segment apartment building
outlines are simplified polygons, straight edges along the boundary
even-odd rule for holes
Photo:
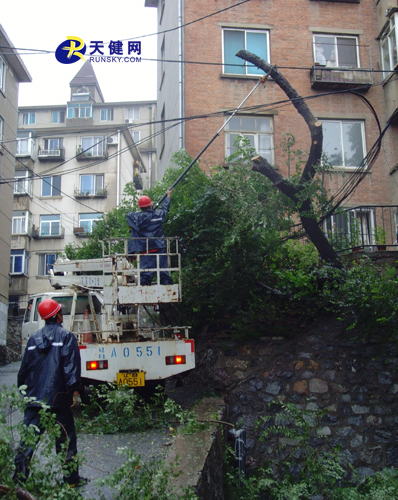
[[[18,54],[4,29],[0,24],[0,175],[1,179],[0,190],[0,253],[2,257],[0,261],[0,345],[6,345],[9,296],[9,259],[11,243],[10,227],[12,218],[13,185],[6,182],[14,178],[14,165],[15,143],[17,128],[17,114],[19,84],[23,82],[31,82],[31,76]]]
[[[20,107],[19,111],[15,163],[14,197],[12,219],[10,278],[10,300],[24,308],[30,295],[49,290],[48,270],[67,243],[81,243],[104,213],[118,206],[126,183],[133,182],[137,191],[148,185],[155,174],[156,152],[151,139],[153,124],[156,114],[156,101],[105,102],[91,62],[86,61],[70,83],[70,100],[63,105]]]
[[[246,49],[276,66],[301,96],[305,97],[312,112],[322,122],[324,137],[323,148],[334,168],[323,180],[334,194],[355,170],[379,136],[378,124],[370,109],[358,96],[365,96],[376,112],[382,128],[393,118],[392,123],[384,137],[381,154],[345,206],[352,208],[350,216],[366,226],[366,242],[372,243],[371,235],[384,216],[383,211],[377,215],[375,206],[398,204],[398,172],[398,121],[394,113],[398,106],[397,57],[397,0],[252,0],[233,7],[234,2],[225,0],[196,2],[192,0],[146,0],[145,6],[158,9],[158,82],[157,117],[161,122],[157,144],[159,176],[169,166],[172,153],[183,147],[194,157],[206,144],[253,88],[263,73],[235,56],[240,49]],[[226,158],[236,150],[235,140],[240,135],[250,140],[251,145],[287,178],[296,171],[288,153],[295,149],[310,150],[310,133],[303,120],[275,82],[271,80],[264,86],[260,86],[202,157],[202,168],[208,169],[215,164],[223,164]],[[388,207],[390,244],[396,239],[397,207]],[[343,219],[338,217],[330,221],[329,228],[338,227],[345,230]],[[189,120],[169,121],[204,115],[208,117]]]

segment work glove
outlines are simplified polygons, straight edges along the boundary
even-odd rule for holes
[[[71,407],[71,410],[75,412],[79,410],[81,406],[82,402],[81,398],[79,393],[74,393],[73,396],[73,403]]]

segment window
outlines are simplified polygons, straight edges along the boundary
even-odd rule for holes
[[[60,219],[60,215],[41,215],[40,218],[40,236],[60,236],[61,234]]]
[[[240,115],[235,115],[230,121],[226,128],[226,156],[228,157],[236,151],[237,147],[234,143],[239,136],[249,139],[251,146],[255,149],[258,154],[268,160],[269,163],[273,164],[273,121],[271,117],[259,117]]]
[[[10,274],[23,274],[28,275],[28,267],[29,253],[24,250],[11,250],[10,261]]]
[[[165,105],[163,105],[163,106],[160,118],[161,122],[160,124],[161,130],[161,145],[159,159],[162,156],[165,145]]]
[[[337,67],[358,68],[360,67],[359,60],[358,39],[354,36],[332,35],[325,35],[314,35],[314,62],[322,66]]]
[[[1,56],[0,58],[0,90],[4,92],[5,90],[6,68],[6,66],[5,62]]]
[[[114,115],[114,109],[112,108],[105,108],[100,110],[100,121],[113,121]]]
[[[51,150],[53,151],[63,147],[63,139],[61,138],[52,138],[50,139],[44,139],[44,149],[47,150]]]
[[[104,190],[104,174],[92,174],[88,175],[80,175],[80,190],[82,194],[91,195],[96,195],[100,193]]]
[[[53,111],[52,114],[52,123],[56,124],[57,123],[65,123],[65,111]]]
[[[56,196],[61,196],[61,176],[46,176],[42,178],[42,196],[44,197],[49,196],[47,197]]]
[[[23,195],[27,194],[31,196],[32,196],[32,181],[29,177],[29,172],[26,170],[20,171],[16,170],[15,173],[14,190],[14,194],[23,194]]]
[[[26,112],[22,114],[22,121],[23,125],[28,125],[35,124],[35,112]]]
[[[364,123],[361,121],[355,121],[347,120],[343,121],[337,120],[323,120],[323,152],[328,155],[329,160],[334,167],[358,167],[366,154],[364,134]]]
[[[397,30],[398,19],[398,15],[396,12],[389,20],[387,28],[383,34],[381,41],[382,62],[382,66],[383,70],[388,72],[392,71],[396,67],[398,62],[397,57],[397,41],[398,37]]]
[[[16,151],[16,155],[23,156],[33,156],[34,150],[34,141],[32,137],[32,133],[27,131],[19,131],[17,134]]]
[[[241,49],[245,49],[255,54],[266,61],[270,63],[269,50],[269,31],[236,29],[229,29],[225,28],[223,31],[223,72],[226,74],[263,75],[263,71],[250,64],[239,59],[235,54]]]
[[[136,120],[140,119],[140,108],[138,107],[135,107],[127,109],[127,118],[130,119]]]
[[[336,250],[342,250],[360,245],[370,245],[374,244],[374,237],[375,219],[373,209],[361,207],[334,214],[327,219],[324,224],[325,234],[332,243]]]
[[[68,104],[67,113],[67,118],[71,119],[76,118],[87,118],[92,117],[92,103],[83,102],[82,103],[70,104]]]
[[[12,222],[12,234],[27,234],[30,226],[30,213],[26,211],[13,211]]]
[[[138,143],[140,140],[140,131],[131,131],[131,134],[133,139],[135,143]]]
[[[38,275],[41,276],[47,276],[49,272],[49,270],[53,268],[53,265],[57,258],[57,254],[53,253],[54,254],[39,254],[38,257]]]
[[[91,233],[95,224],[97,220],[99,220],[103,218],[103,214],[101,213],[92,213],[88,214],[79,214],[79,227],[83,227],[85,233]]]
[[[83,156],[105,156],[105,142],[103,136],[95,136],[93,137],[82,137],[82,142]]]

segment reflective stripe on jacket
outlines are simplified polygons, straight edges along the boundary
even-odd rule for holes
[[[73,391],[80,388],[81,366],[80,355],[76,338],[74,334],[63,328],[60,323],[46,325],[35,333],[28,341],[27,346],[18,375],[18,386],[27,385],[26,393],[27,397],[34,397],[39,401],[44,402],[53,408],[68,408],[73,404]],[[33,401],[27,406],[36,406]]]

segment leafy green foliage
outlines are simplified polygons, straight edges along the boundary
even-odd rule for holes
[[[126,455],[127,458],[121,467],[113,474],[102,481],[102,485],[106,485],[115,488],[118,492],[117,496],[118,500],[182,500],[198,500],[198,498],[192,490],[188,488],[177,494],[172,487],[171,478],[177,478],[181,473],[174,470],[178,468],[178,463],[166,468],[161,461],[153,462],[147,464],[140,459],[134,452],[126,448],[119,448],[118,453]],[[101,495],[99,500],[105,500],[105,496]]]
[[[232,450],[227,448],[226,456],[228,469],[225,476],[224,489],[225,496],[232,500],[260,500],[266,498],[270,500],[298,500],[314,498],[322,498],[330,500],[366,500],[396,498],[398,483],[398,472],[394,469],[386,469],[362,480],[358,480],[347,459],[345,453],[337,448],[327,452],[324,445],[326,441],[321,428],[323,412],[319,411],[301,410],[297,405],[280,403],[281,411],[275,415],[262,418],[257,423],[257,428],[262,430],[260,439],[270,442],[278,440],[280,461],[267,464],[247,478],[239,477],[238,472],[229,465],[234,457]]]
[[[114,384],[103,384],[96,388],[91,388],[90,401],[89,405],[83,405],[83,410],[77,421],[77,427],[82,433],[109,434],[124,433],[168,426],[179,426],[180,431],[186,433],[192,433],[203,428],[203,424],[198,422],[193,412],[189,410],[185,410],[171,399],[167,398],[162,387],[158,385],[157,390],[151,398],[149,403],[133,389],[127,386],[118,386]]]

